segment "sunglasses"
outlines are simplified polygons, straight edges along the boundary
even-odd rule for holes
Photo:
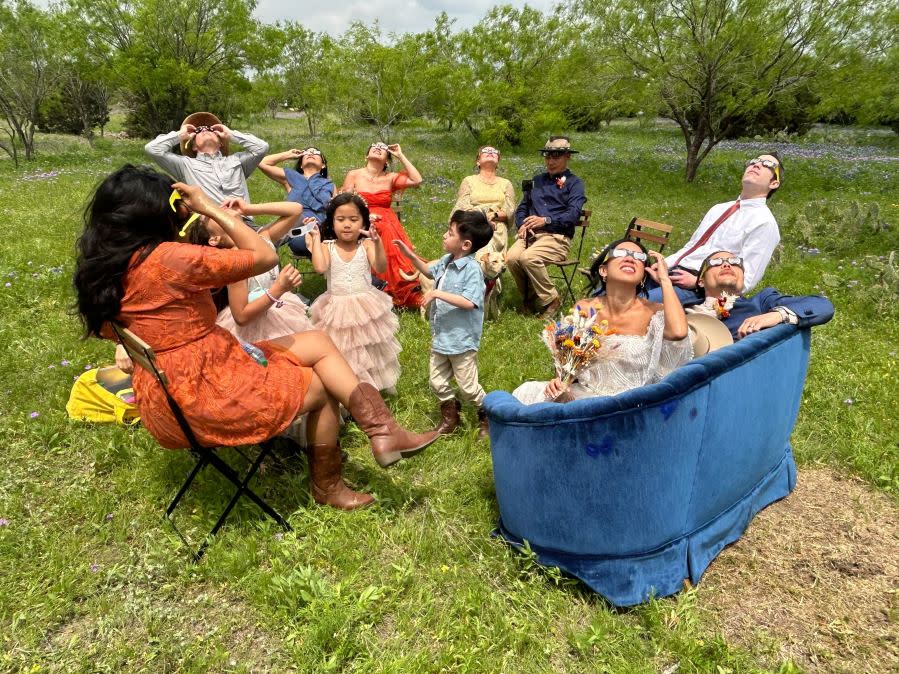
[[[185,237],[188,228],[195,220],[199,218],[199,213],[193,212],[185,222],[178,234],[179,238]],[[171,209],[177,214],[178,210],[176,202],[181,201],[183,206],[183,199],[178,190],[173,190],[171,196],[170,194],[169,202]]]
[[[780,180],[780,171],[779,164],[772,160],[757,158],[747,160],[746,165],[748,167],[759,164],[773,171],[776,180]]]
[[[312,147],[305,149],[302,153],[303,155],[322,156],[322,152],[314,147]]]
[[[718,258],[713,258],[707,262],[707,267],[716,267],[721,266],[725,263],[733,267],[738,267],[743,269],[743,258],[738,256],[732,256],[734,257]]]
[[[541,150],[541,155],[544,157],[555,158],[559,158],[570,154],[569,150]]]
[[[480,149],[480,154],[487,155],[494,155],[499,156],[500,154],[499,150],[493,147],[488,146]]]
[[[611,251],[610,257],[614,259],[629,257],[644,263],[648,260],[648,255],[641,251],[636,251],[628,249],[623,249],[617,248]]]
[[[388,145],[382,142],[375,142],[377,143],[372,143],[369,148],[370,149],[379,149],[387,151],[389,151]]]
[[[207,132],[214,133],[214,131],[212,127],[203,125],[204,126],[199,126],[195,127],[195,134],[198,135],[203,132]]]

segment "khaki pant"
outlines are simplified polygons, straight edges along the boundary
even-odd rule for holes
[[[559,295],[546,270],[546,263],[560,262],[566,259],[571,245],[571,239],[561,234],[542,233],[537,235],[536,239],[526,248],[523,239],[517,239],[507,254],[507,266],[524,300],[525,307],[536,299],[536,309],[541,309],[558,299]]]
[[[454,377],[459,388],[462,399],[480,406],[486,394],[484,390],[479,383],[477,365],[477,351],[471,350],[460,354],[446,355],[430,351],[429,374],[429,383],[433,392],[442,403],[454,399],[455,395],[451,383]]]

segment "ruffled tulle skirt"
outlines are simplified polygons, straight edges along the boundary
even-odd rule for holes
[[[225,307],[218,315],[216,323],[243,341],[253,343],[260,341],[267,340],[315,329],[313,323],[307,315],[308,308],[294,293],[285,293],[280,299],[284,302],[283,306],[279,307],[273,305],[263,314],[256,319],[245,325],[238,325],[235,321],[229,307]]]
[[[397,339],[398,319],[392,311],[393,303],[390,296],[373,288],[349,295],[334,295],[329,290],[316,299],[311,308],[312,320],[316,328],[325,331],[332,339],[360,380],[371,384],[380,390],[393,389],[399,377],[400,369],[398,357],[401,347]]]

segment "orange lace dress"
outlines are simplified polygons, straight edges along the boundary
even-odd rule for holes
[[[375,225],[384,244],[388,264],[385,274],[374,273],[376,277],[386,282],[385,292],[392,297],[394,306],[410,308],[419,308],[422,297],[416,269],[410,260],[404,256],[393,242],[396,238],[406,243],[410,248],[414,247],[396,214],[390,207],[393,192],[405,189],[408,183],[408,177],[403,173],[397,173],[394,178],[390,190],[382,190],[373,193],[357,192],[367,203],[371,214],[380,216]],[[409,275],[415,275],[416,280],[407,281],[400,274],[400,270]]]
[[[250,251],[227,250],[170,241],[159,245],[141,262],[137,251],[123,279],[124,291],[119,321],[155,349],[158,366],[169,376],[169,389],[201,444],[209,446],[252,444],[281,433],[297,416],[311,381],[312,368],[303,367],[295,355],[270,342],[258,342],[268,361],[267,368],[256,363],[229,332],[216,325],[216,310],[209,290],[251,277],[253,255]],[[144,425],[164,448],[187,448],[188,443],[170,410],[162,388],[149,373],[136,366],[133,378],[135,394]]]

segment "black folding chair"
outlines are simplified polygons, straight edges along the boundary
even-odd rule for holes
[[[568,296],[572,305],[577,301],[572,286],[579,267],[584,243],[585,234],[588,227],[592,211],[588,210],[582,210],[575,227],[579,229],[579,234],[576,230],[572,243],[577,239],[577,251],[575,256],[571,256],[561,261],[557,261],[546,263],[558,268],[560,274],[557,275],[549,274],[550,278],[563,281],[566,287]]]
[[[221,515],[192,558],[195,563],[202,558],[212,538],[219,530],[241,496],[246,496],[257,505],[286,531],[290,531],[291,527],[281,515],[247,486],[272,450],[271,442],[259,443],[259,451],[254,460],[235,447],[239,454],[252,464],[243,477],[216,453],[217,447],[204,447],[197,440],[180,407],[169,392],[169,380],[165,372],[157,367],[155,353],[149,345],[128,329],[113,322],[112,327],[118,339],[132,360],[152,374],[162,388],[171,411],[190,445],[190,451],[196,463],[166,510],[165,516],[174,530],[188,548],[193,547],[176,525],[171,515],[201,470],[208,465],[215,469],[237,488]]]

